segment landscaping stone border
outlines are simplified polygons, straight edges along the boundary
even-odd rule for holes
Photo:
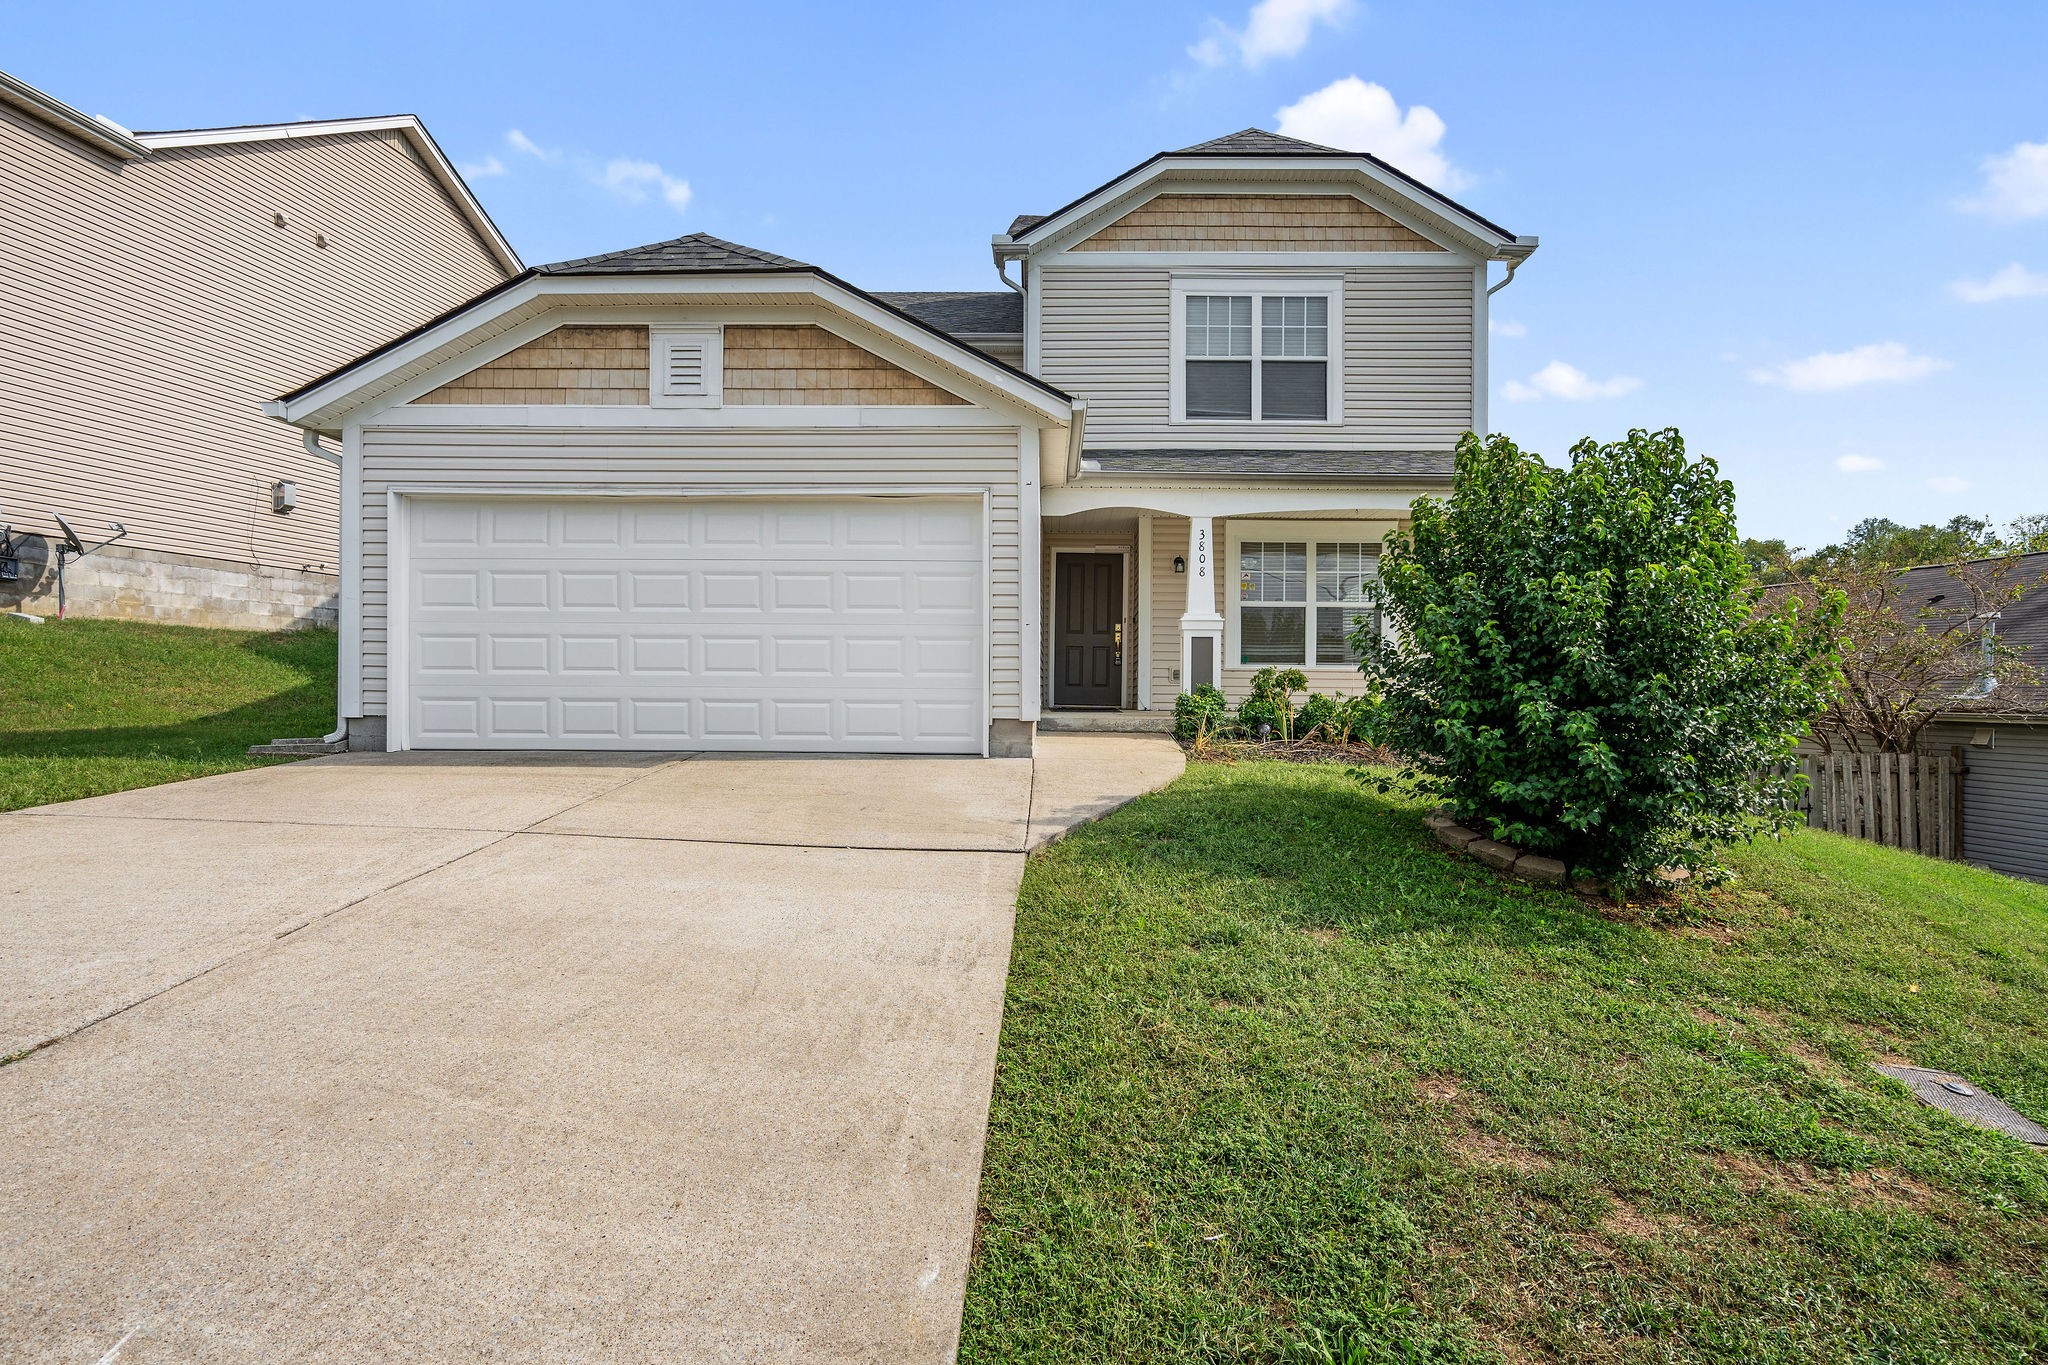
[[[1440,842],[1453,851],[1465,854],[1494,869],[1537,884],[1562,886],[1567,882],[1568,869],[1562,861],[1542,855],[1521,851],[1510,845],[1493,840],[1459,824],[1447,811],[1438,810],[1425,817],[1425,823]]]

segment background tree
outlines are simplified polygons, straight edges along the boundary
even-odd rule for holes
[[[1411,529],[1390,538],[1381,562],[1377,599],[1395,628],[1386,644],[1362,628],[1353,641],[1382,694],[1389,745],[1412,758],[1406,779],[1447,801],[1459,819],[1500,839],[1625,883],[1672,864],[1717,877],[1716,846],[1766,828],[1790,826],[1800,779],[1782,771],[1808,718],[1824,706],[1836,679],[1839,602],[1782,594],[1762,605],[1735,530],[1732,489],[1711,460],[1689,460],[1677,431],[1574,446],[1570,468],[1554,469],[1501,436],[1461,441],[1452,497],[1413,503]]]

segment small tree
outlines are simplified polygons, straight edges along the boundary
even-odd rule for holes
[[[2020,648],[1996,632],[1999,611],[2016,603],[2028,588],[2017,552],[2003,552],[1909,575],[1902,566],[1865,556],[1811,561],[1784,591],[1816,604],[1824,596],[1838,597],[1846,604],[1840,632],[1844,649],[1842,677],[1813,726],[1813,737],[1827,751],[1913,753],[1921,730],[1941,713],[1991,705],[1995,694],[1985,689],[1994,679],[2001,685],[2033,683],[2039,676]]]
[[[1411,757],[1407,780],[1447,800],[1460,820],[1511,843],[1622,883],[1643,880],[1661,866],[1683,866],[1710,879],[1722,873],[1713,851],[1725,841],[1792,824],[1800,781],[1787,763],[1805,722],[1824,705],[1836,675],[1839,603],[1786,597],[1762,610],[1735,530],[1732,489],[1710,460],[1689,460],[1675,429],[1604,445],[1580,442],[1567,469],[1554,469],[1501,436],[1461,441],[1452,497],[1413,503],[1411,530],[1389,538],[1375,591],[1394,631],[1384,643],[1366,626],[1353,639],[1383,694],[1388,744]]]

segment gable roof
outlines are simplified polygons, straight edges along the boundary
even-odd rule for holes
[[[702,273],[733,272],[756,273],[765,270],[815,271],[816,266],[698,232],[680,238],[535,267],[540,274],[563,275]]]
[[[1172,155],[1194,155],[1207,153],[1244,154],[1272,153],[1276,154],[1331,153],[1346,155],[1337,149],[1252,127],[1179,150]]]
[[[1125,183],[1146,176],[1162,163],[1177,160],[1264,158],[1355,163],[1373,179],[1396,182],[1391,187],[1480,238],[1491,240],[1500,256],[1518,259],[1535,249],[1535,238],[1520,237],[1389,163],[1369,153],[1330,148],[1256,128],[1249,128],[1175,151],[1160,152],[1046,215],[1020,215],[1013,220],[1008,236],[1016,243],[1043,237],[1061,225],[1058,221]]]
[[[988,366],[1005,378],[1013,391],[1020,384],[1065,407],[1075,405],[1072,396],[1026,371],[984,353],[904,308],[859,288],[817,266],[698,232],[674,239],[530,268],[525,271],[265,405],[268,415],[296,423],[309,413],[292,414],[291,408],[308,397],[442,331],[450,338],[463,334],[451,328],[475,313],[480,321],[494,301],[507,300],[500,308],[520,306],[522,301],[507,299],[516,292],[538,295],[540,286],[559,281],[565,286],[577,278],[663,279],[692,280],[710,277],[753,278],[763,284],[807,276],[874,309],[894,323],[938,342],[945,355],[971,358],[963,368],[970,373]]]
[[[918,320],[955,336],[1022,336],[1024,324],[1024,300],[1020,293],[1010,290],[995,291],[917,291],[879,292],[875,296]]]

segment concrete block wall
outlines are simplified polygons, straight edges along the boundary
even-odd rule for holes
[[[70,616],[147,621],[230,629],[275,630],[337,624],[338,576],[333,573],[238,563],[233,561],[128,548],[117,544],[73,562],[65,569],[67,611]],[[21,575],[17,581],[0,581],[0,608],[53,616],[58,608],[54,546],[40,536],[15,537]]]

